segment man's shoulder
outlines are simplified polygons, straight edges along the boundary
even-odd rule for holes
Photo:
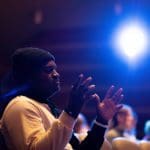
[[[14,98],[9,102],[9,103],[5,109],[4,114],[6,114],[6,113],[11,111],[11,113],[15,111],[16,113],[16,111],[20,111],[20,109],[23,113],[23,110],[35,109],[39,107],[38,105],[39,105],[37,101],[36,103],[36,101],[29,98],[25,96],[18,96]]]
[[[31,105],[35,105],[38,103],[36,101],[29,98],[25,96],[18,96],[14,98],[9,102],[9,103],[7,107],[18,106],[19,105],[24,106],[29,105],[33,104]]]

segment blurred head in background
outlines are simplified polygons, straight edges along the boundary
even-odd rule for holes
[[[150,120],[147,120],[144,126],[144,130],[145,136],[144,135],[143,140],[147,140],[150,141]]]
[[[106,138],[110,141],[114,140],[113,139],[113,138],[120,137],[126,137],[130,139],[136,139],[136,132],[137,118],[138,120],[137,115],[134,110],[133,110],[131,106],[123,104],[123,107],[117,112],[113,118],[109,123],[109,128],[107,132],[106,133]]]

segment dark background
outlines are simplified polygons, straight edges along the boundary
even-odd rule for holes
[[[83,73],[87,76],[91,75],[94,78],[93,81],[97,85],[97,89],[102,99],[108,87],[113,84],[117,87],[123,87],[125,97],[122,103],[130,104],[138,114],[139,118],[138,125],[138,136],[140,139],[143,135],[143,130],[144,122],[150,118],[150,87],[149,52],[143,63],[135,68],[131,68],[115,54],[109,42],[110,37],[114,29],[120,22],[129,17],[139,17],[143,19],[147,27],[149,28],[150,0],[81,0],[23,0],[1,0],[0,3],[0,60],[0,77],[1,79],[10,68],[10,57],[13,51],[17,48],[25,46],[33,46],[47,49],[55,55],[59,73],[61,74],[62,88],[62,92],[55,97],[56,103],[60,103],[58,107],[62,108],[66,105],[71,84],[76,80],[78,74]],[[95,112],[94,104],[91,102],[83,111],[87,116],[90,122],[94,116]]]

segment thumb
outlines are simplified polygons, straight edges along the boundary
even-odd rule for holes
[[[92,95],[92,100],[94,100],[96,104],[97,108],[98,107],[101,101],[99,95],[95,93],[95,94]]]
[[[118,112],[123,106],[124,105],[120,104],[116,106],[116,112]]]

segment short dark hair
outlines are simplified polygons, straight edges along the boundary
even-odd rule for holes
[[[30,47],[26,47],[24,48],[20,48],[15,51],[12,56],[12,69],[14,77],[17,80],[25,80],[31,77],[32,74],[40,70],[42,66],[46,64],[47,62],[52,60],[55,61],[55,59],[53,55],[48,51],[43,49]]]

